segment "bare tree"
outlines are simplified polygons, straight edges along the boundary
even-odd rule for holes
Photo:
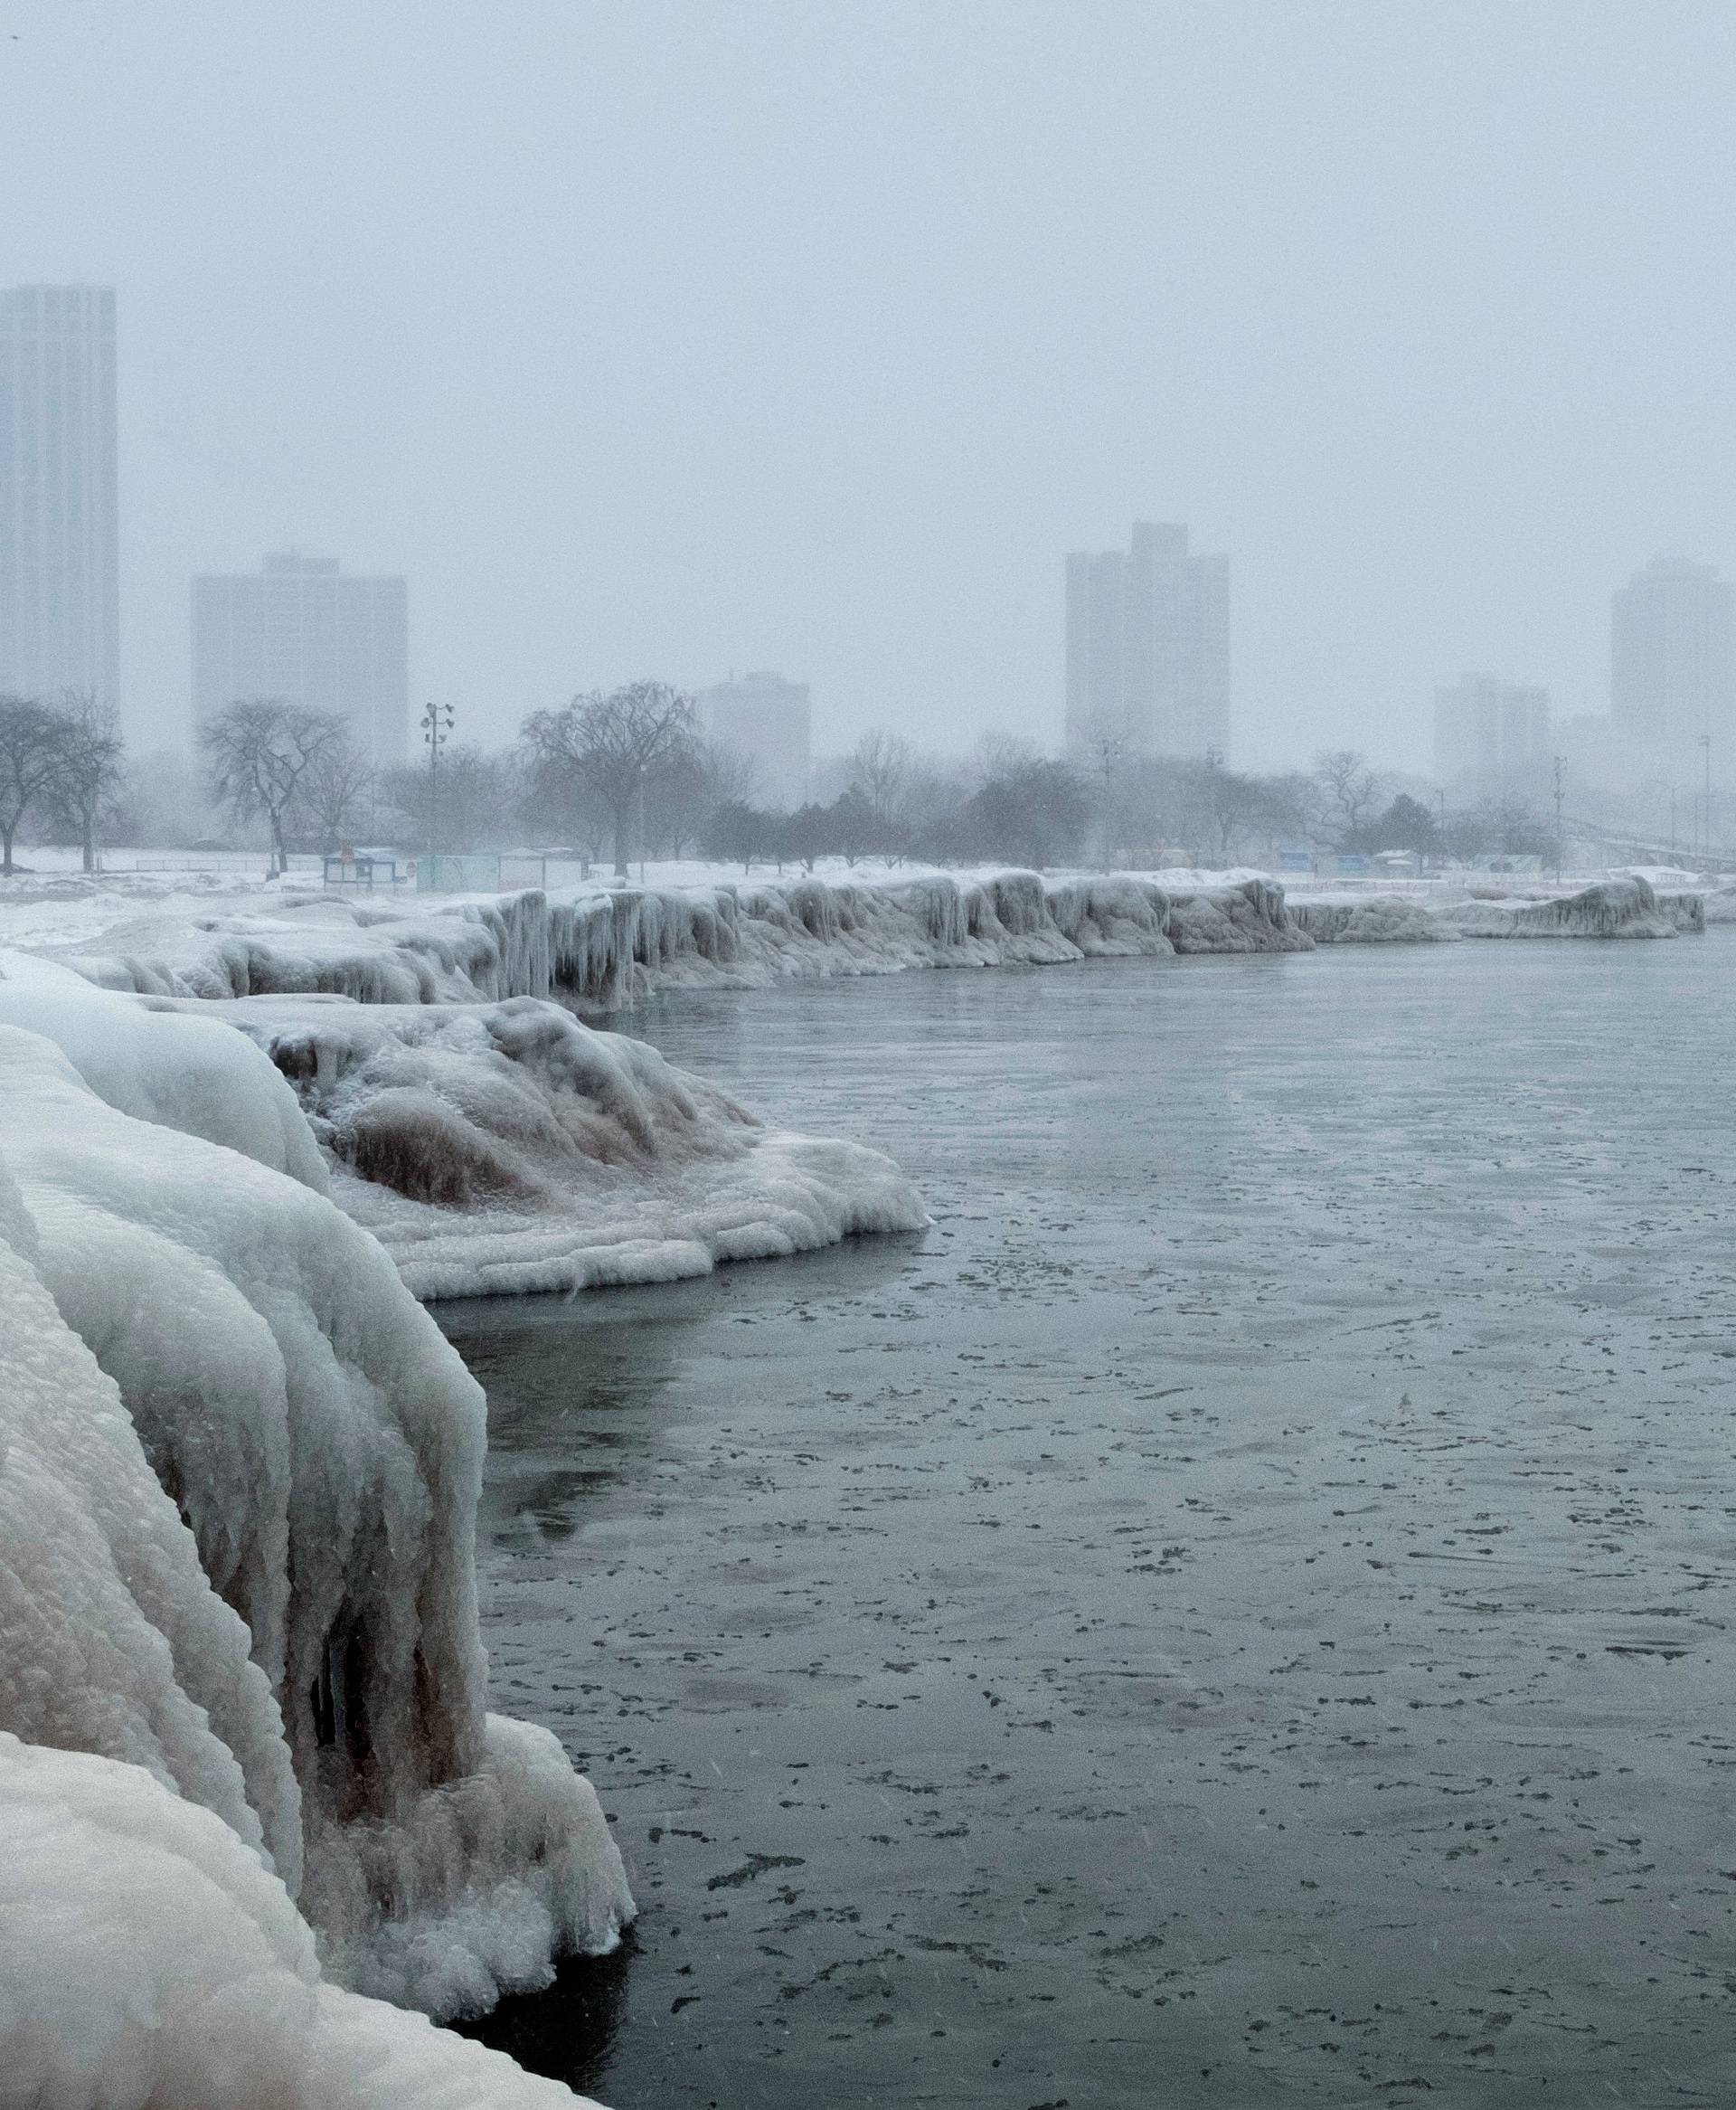
[[[406,764],[388,770],[382,780],[382,794],[416,835],[436,850],[461,855],[486,847],[501,847],[502,837],[522,824],[523,788],[512,756],[488,752],[476,743],[464,743],[442,752],[437,782],[428,767]]]
[[[262,815],[269,826],[271,847],[269,876],[280,875],[287,867],[285,820],[305,790],[312,771],[345,734],[338,717],[278,699],[260,698],[232,703],[201,729],[198,741],[206,759],[212,798],[242,821]]]
[[[51,792],[65,751],[66,726],[61,715],[37,701],[14,695],[0,696],[0,875],[10,875],[14,870],[13,853],[15,832],[29,809]]]
[[[886,821],[894,822],[900,818],[903,795],[913,771],[916,756],[910,743],[898,735],[873,730],[860,738],[850,760],[852,779],[873,811]]]
[[[521,733],[538,774],[590,789],[603,800],[613,826],[615,874],[625,878],[636,813],[655,776],[689,756],[697,736],[693,699],[665,684],[644,680],[608,694],[576,697],[561,710],[536,712],[524,721]]]
[[[96,871],[99,832],[105,811],[113,806],[121,786],[123,746],[115,705],[100,701],[93,691],[67,692],[56,714],[60,722],[59,753],[50,787],[52,797],[77,833],[81,850],[82,868],[87,874]]]
[[[304,774],[295,802],[297,812],[307,817],[324,851],[332,852],[364,821],[371,819],[376,786],[376,774],[370,756],[341,729],[335,739],[312,758]]]
[[[1342,838],[1356,836],[1366,824],[1382,793],[1382,781],[1359,751],[1344,749],[1323,752],[1316,756],[1314,775],[1322,790],[1327,822]]]

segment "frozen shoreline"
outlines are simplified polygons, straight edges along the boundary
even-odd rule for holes
[[[570,2099],[379,2001],[453,2014],[545,1979],[555,1954],[609,1947],[634,1907],[597,1800],[547,1732],[490,1715],[475,1607],[474,1527],[482,1447],[482,1396],[416,1298],[661,1279],[925,1221],[920,1198],[891,1160],[858,1144],[780,1134],[639,1043],[580,1024],[574,1011],[618,1012],[657,989],[760,986],[777,979],[1211,952],[1255,953],[1448,935],[1663,936],[1705,927],[1702,902],[1618,879],[1561,900],[1463,904],[1455,930],[1406,903],[1288,904],[1259,877],[1172,892],[1140,876],[1053,880],[1016,872],[978,879],[473,899],[412,914],[296,898],[201,916],[176,909],[42,957],[0,953],[0,1290],[9,1381],[0,1396],[0,1882],[13,1927],[39,1916],[42,1883],[60,1882],[69,1954],[107,1954],[108,1901],[125,1888],[150,1936],[114,1966],[112,1999],[94,2014],[46,1964],[15,1972],[45,2086],[80,2071],[95,2096],[124,2070],[189,2106],[276,2087],[363,2105],[454,2086],[501,2105]],[[206,1894],[200,1941],[173,1931],[189,1887]],[[275,2035],[246,2020],[262,2001],[281,2020]],[[137,2015],[168,2018],[141,2043]]]

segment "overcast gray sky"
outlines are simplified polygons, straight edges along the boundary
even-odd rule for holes
[[[0,281],[113,281],[121,298],[124,686],[137,738],[185,737],[188,577],[290,545],[410,577],[412,695],[454,701],[468,731],[499,739],[532,707],[643,673],[695,685],[752,666],[812,680],[820,744],[844,747],[870,723],[958,748],[994,724],[1054,739],[1061,717],[1062,553],[1120,542],[1133,516],[1181,519],[1232,558],[1235,760],[1272,764],[1341,742],[1426,768],[1431,687],[1470,666],[1550,686],[1558,711],[1607,708],[1607,593],[1658,549],[1736,557],[1735,6],[1686,0],[1056,1],[371,1],[0,0]]]

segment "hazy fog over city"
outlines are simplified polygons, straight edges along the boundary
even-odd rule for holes
[[[812,684],[816,747],[837,752],[871,726],[960,749],[990,726],[1061,736],[1064,554],[1124,545],[1133,520],[1180,521],[1232,565],[1231,760],[1273,769],[1343,743],[1391,768],[1429,767],[1434,689],[1472,667],[1548,689],[1557,718],[1609,709],[1609,595],[1661,551],[1736,564],[1736,402],[1730,389],[1733,13],[1719,5],[410,5],[153,7],[0,0],[0,285],[113,285],[120,320],[121,703],[136,746],[188,741],[188,582],[293,546],[410,581],[410,696],[455,702],[471,737],[507,741],[528,712],[645,675],[695,688],[755,667]]]

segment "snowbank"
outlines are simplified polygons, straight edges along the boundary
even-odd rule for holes
[[[201,999],[335,993],[368,1004],[432,1004],[550,996],[592,1012],[627,1008],[657,988],[764,984],[782,977],[897,972],[905,969],[1058,964],[1092,955],[1301,950],[1310,942],[1287,912],[1281,887],[1258,877],[1180,889],[1137,874],[1045,878],[1033,872],[1004,872],[961,877],[937,873],[857,885],[803,877],[675,890],[627,889],[460,897],[432,906],[287,895],[276,904],[197,918],[146,917],[55,955],[108,989]]]
[[[670,1066],[654,1048],[618,1035],[590,1030],[555,1005],[527,998],[469,1007],[362,1006],[337,999],[257,998],[214,1008],[262,1048],[294,1089],[335,1164],[334,1197],[383,1243],[419,1297],[559,1290],[702,1275],[722,1261],[784,1256],[862,1234],[922,1229],[929,1221],[918,1193],[889,1158],[853,1143],[772,1131],[709,1083]]]
[[[546,1733],[487,1716],[475,1604],[474,1527],[484,1437],[482,1394],[377,1244],[334,1206],[291,1091],[259,1051],[215,1020],[161,1017],[77,989],[39,1000],[45,1036],[0,1023],[0,1730],[139,1765],[263,1852],[316,1932],[328,1969],[343,1984],[448,2012],[488,2004],[501,1987],[541,1982],[555,1952],[610,1946],[632,1903],[594,1796]],[[221,1081],[215,1140],[167,1123],[190,1105],[187,1065]]]
[[[1476,900],[1444,912],[1463,936],[1481,938],[1586,937],[1596,938],[1668,938],[1683,930],[1700,931],[1704,929],[1703,903],[1699,895],[1675,895],[1662,901],[1646,879],[1629,876],[1601,881],[1571,894],[1543,899]]]
[[[212,1812],[173,1793],[145,1770],[85,1753],[34,1747],[0,1732],[0,2102],[41,2110],[404,2110],[461,2104],[483,2110],[587,2110],[583,2099],[416,2015],[323,1982],[311,1934],[277,1876]]]

